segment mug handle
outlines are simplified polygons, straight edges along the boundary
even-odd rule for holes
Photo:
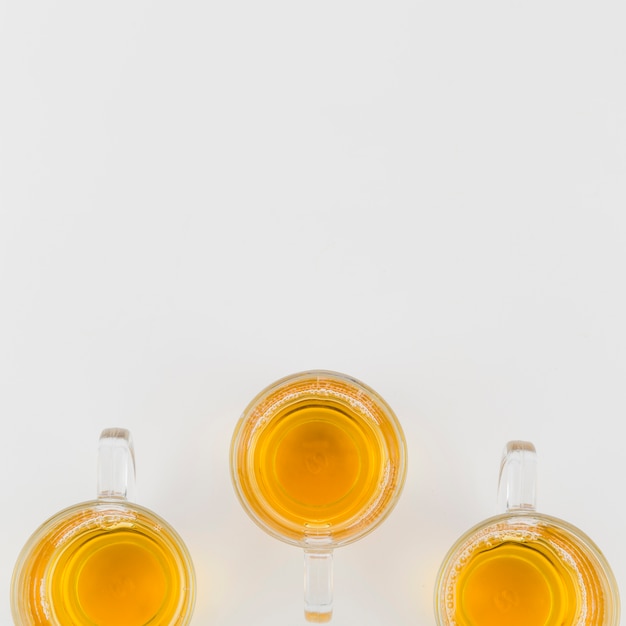
[[[304,550],[304,607],[305,619],[310,622],[319,623],[325,623],[331,621],[333,608],[333,551],[327,539],[319,539],[308,537],[305,540],[306,546]]]
[[[135,481],[135,470],[134,449],[131,435],[129,430],[121,428],[109,428],[102,431],[99,440],[98,454],[97,485],[98,499],[114,500],[119,499],[124,500],[131,499],[134,491]]]
[[[531,442],[515,440],[508,442],[503,453],[500,469],[498,489],[498,509],[503,513],[514,511],[536,511],[537,456],[535,448]]]

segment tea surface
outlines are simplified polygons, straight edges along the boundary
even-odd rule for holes
[[[576,610],[576,601],[568,574],[540,544],[515,543],[511,542],[477,553],[459,573],[456,589],[458,623],[469,626],[541,626],[571,624]]]
[[[294,523],[336,524],[346,520],[359,511],[374,494],[378,486],[377,476],[381,473],[385,458],[378,436],[369,423],[357,413],[352,413],[340,404],[331,400],[324,402],[317,400],[290,407],[275,416],[259,435],[255,451],[256,480],[263,497],[271,507]]]
[[[41,626],[55,624],[85,626],[144,626],[148,624],[179,624],[185,617],[186,608],[193,600],[192,578],[188,578],[183,565],[187,558],[167,529],[141,514],[97,507],[93,510],[81,511],[48,527],[31,547],[19,573],[20,603],[29,622]]]
[[[167,606],[168,590],[178,584],[172,565],[161,547],[145,535],[130,530],[97,535],[63,557],[56,566],[61,572],[54,580],[50,590],[55,607],[66,607],[67,618],[85,620],[99,626],[140,626],[148,623]]]
[[[264,390],[247,407],[235,428],[230,449],[231,476],[242,505],[255,522],[267,532],[295,545],[345,545],[372,531],[391,511],[402,489],[406,473],[406,445],[401,428],[392,410],[376,393],[355,380],[332,372],[312,371],[285,378]]]

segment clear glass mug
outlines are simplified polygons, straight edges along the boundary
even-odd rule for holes
[[[372,389],[351,377],[336,372],[314,370],[288,376],[268,386],[251,401],[236,426],[231,443],[231,474],[235,490],[244,509],[261,528],[274,537],[304,549],[304,590],[305,616],[308,621],[327,622],[333,616],[332,557],[334,548],[356,541],[377,527],[391,512],[402,490],[406,473],[406,444],[400,424],[388,404]]]
[[[439,626],[619,626],[620,605],[617,584],[608,562],[593,541],[579,529],[564,521],[536,511],[536,452],[531,442],[512,441],[507,444],[502,460],[498,492],[499,507],[503,512],[482,522],[468,531],[451,547],[440,568],[435,589],[435,612]]]
[[[135,477],[134,453],[130,432],[124,429],[106,429],[100,435],[98,459],[98,499],[72,506],[51,517],[34,532],[22,550],[14,569],[11,587],[11,605],[14,622],[18,626],[143,626],[149,624],[168,626],[184,626],[190,623],[195,599],[195,579],[193,565],[184,541],[167,522],[150,510],[128,501]]]

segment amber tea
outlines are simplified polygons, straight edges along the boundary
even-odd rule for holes
[[[486,520],[463,535],[450,550],[441,567],[436,586],[435,601],[436,614],[439,626],[616,626],[619,622],[619,596],[611,569],[599,549],[582,531],[562,520],[535,511],[535,472],[536,458],[534,448],[529,442],[509,442],[501,467],[500,492],[505,513]]]
[[[35,531],[21,553],[15,568],[12,583],[12,607],[15,623],[19,626],[183,626],[189,623],[194,604],[195,586],[193,569],[189,555],[183,541],[168,523],[151,511],[125,500],[128,471],[134,472],[132,451],[129,446],[127,431],[106,430],[101,440],[99,499],[79,504],[59,512]]]
[[[456,590],[458,621],[487,626],[543,626],[547,623],[561,624],[571,623],[573,609],[575,605],[575,590],[563,567],[553,560],[554,556],[541,550],[540,545],[504,543],[497,547],[489,549],[474,557],[469,565],[463,569],[459,575]]]
[[[273,392],[263,399],[247,420],[240,423],[238,440],[232,451],[237,463],[236,475],[242,496],[252,509],[253,516],[279,533],[286,533],[298,540],[308,532],[314,534],[345,535],[346,529],[357,522],[364,528],[363,511],[371,507],[368,524],[386,509],[389,498],[403,478],[403,441],[398,435],[398,424],[349,381],[343,381],[327,375],[323,377],[305,377]]]
[[[88,509],[81,507],[74,513],[68,511],[61,520],[41,529],[23,557],[19,576],[20,604],[28,609],[31,618],[36,625],[59,624],[76,624],[82,626],[143,626],[147,624],[178,624],[177,615],[193,594],[186,570],[186,556],[178,542],[161,520],[155,521],[154,514],[144,515],[137,510],[132,513],[115,507],[100,504]],[[42,583],[47,601],[42,605]]]
[[[605,623],[607,582],[593,555],[584,550],[568,531],[529,519],[528,523],[501,523],[484,530],[470,543],[457,551],[457,558],[450,564],[445,582],[445,609],[451,624],[459,626],[579,626]],[[581,583],[584,584],[585,593],[581,595]]]
[[[275,425],[259,434],[254,455],[254,464],[257,469],[257,483],[262,496],[269,506],[278,511],[290,521],[303,527],[307,524],[341,524],[359,512],[365,503],[371,500],[376,490],[376,477],[381,474],[384,456],[377,434],[365,420],[348,412],[340,405],[330,400],[326,402],[307,403],[278,412],[275,418]]]
[[[263,391],[250,403],[236,426],[231,445],[231,472],[236,492],[245,510],[260,527],[277,538],[305,548],[305,616],[309,621],[324,622],[329,620],[332,612],[331,553],[333,548],[356,540],[371,531],[387,517],[400,495],[406,474],[406,445],[402,431],[393,411],[377,393],[357,380],[338,373],[318,370],[293,375],[278,381]]]

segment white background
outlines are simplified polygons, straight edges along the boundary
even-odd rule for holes
[[[253,395],[278,378],[307,368],[327,368],[353,375],[377,390],[395,410],[406,433],[410,466],[404,493],[395,511],[375,533],[335,553],[336,625],[433,626],[432,595],[437,568],[448,548],[466,528],[494,513],[500,451],[508,439],[531,439],[539,450],[539,508],[581,527],[599,544],[626,589],[626,517],[623,425],[626,414],[626,41],[623,2],[485,1],[209,1],[0,1],[0,418],[2,424],[0,570],[0,624],[11,623],[8,594],[12,565],[31,532],[58,509],[94,497],[97,435],[107,426],[127,426],[135,436],[139,501],[168,519],[186,540],[197,567],[198,597],[194,626],[284,626],[302,623],[301,552],[267,536],[248,519],[234,496],[228,472],[228,449],[235,422]]]

